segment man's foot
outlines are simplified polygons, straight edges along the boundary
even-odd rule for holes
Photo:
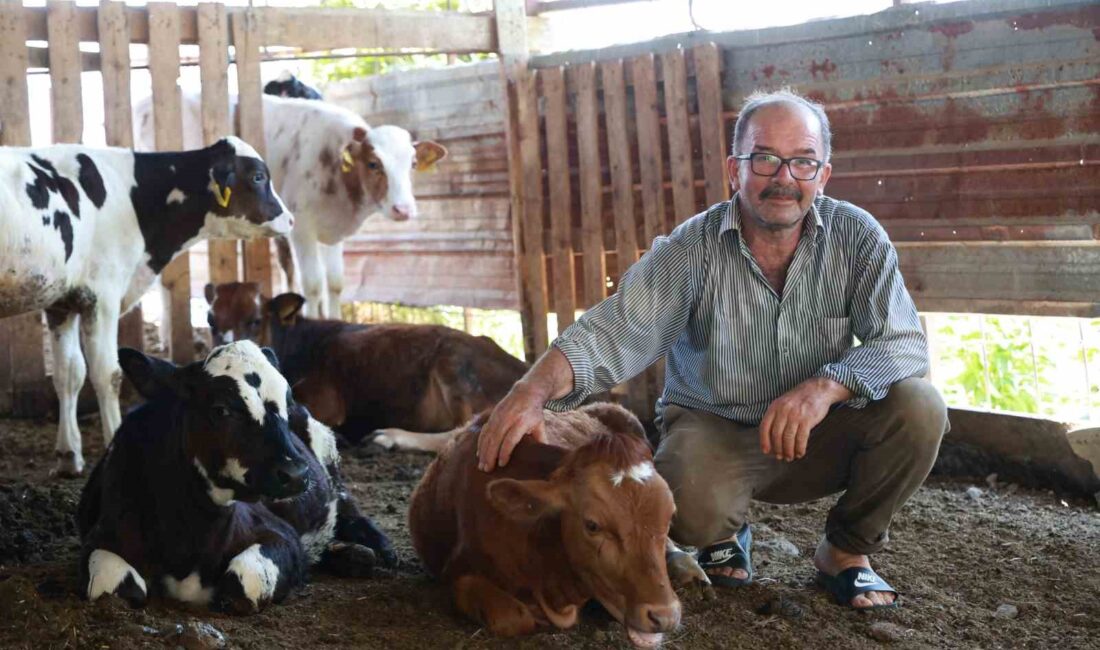
[[[717,541],[699,551],[698,560],[699,565],[715,585],[724,587],[739,586],[750,583],[752,578],[751,550],[752,540],[751,527],[746,522],[737,534],[729,538]]]
[[[871,569],[869,558],[865,555],[848,553],[830,544],[824,537],[817,547],[814,557],[814,565],[820,572],[826,576],[834,577],[848,569],[855,568]],[[849,604],[855,609],[864,609],[876,607],[889,607],[895,603],[897,596],[896,592],[890,591],[867,591],[854,595],[851,599]]]

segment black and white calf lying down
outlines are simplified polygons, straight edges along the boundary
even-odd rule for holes
[[[84,463],[76,417],[77,397],[88,369],[99,403],[105,441],[109,442],[121,419],[118,401],[121,376],[117,361],[118,316],[130,309],[174,257],[201,239],[270,237],[290,233],[294,219],[272,187],[268,167],[251,146],[231,136],[203,149],[172,153],[136,153],[130,150],[67,145],[32,148],[0,147],[0,272],[0,318],[45,309],[53,340],[54,369],[53,380],[61,404],[56,448],[59,474],[81,474]]]
[[[121,367],[147,402],[129,413],[85,486],[78,511],[78,524],[83,544],[80,563],[81,584],[89,600],[114,594],[139,607],[153,593],[236,613],[249,613],[281,600],[304,581],[309,566],[315,563],[342,575],[367,575],[378,554],[387,565],[396,561],[389,540],[358,509],[343,490],[337,466],[338,457],[332,432],[293,401],[288,384],[276,367],[273,354],[246,340],[215,348],[205,360],[181,368],[124,347],[120,352]]]

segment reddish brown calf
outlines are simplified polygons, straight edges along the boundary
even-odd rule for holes
[[[489,474],[476,469],[477,434],[485,415],[455,434],[426,472],[413,496],[408,519],[415,549],[431,573],[449,583],[459,610],[503,637],[527,634],[543,623],[566,629],[576,623],[581,605],[594,598],[625,626],[629,638],[636,646],[654,646],[680,622],[680,604],[670,584],[665,562],[667,534],[674,509],[672,494],[664,480],[655,472],[641,425],[632,414],[613,404],[594,404],[570,413],[546,413],[545,430],[549,445],[527,437],[519,444],[509,465]]]

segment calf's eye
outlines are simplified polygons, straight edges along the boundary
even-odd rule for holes
[[[211,414],[217,419],[221,419],[230,417],[232,413],[228,407],[224,405],[214,405],[211,410]]]
[[[588,519],[584,520],[585,531],[591,534],[594,534],[600,531],[600,527],[595,521]]]
[[[267,175],[263,172],[256,172],[252,179],[255,184],[264,184],[267,180]]]

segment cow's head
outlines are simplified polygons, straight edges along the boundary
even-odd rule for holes
[[[268,82],[263,88],[263,92],[269,95],[293,98],[299,98],[315,100],[322,100],[323,96],[318,90],[300,80],[286,69],[277,78]]]
[[[411,172],[429,169],[446,156],[446,149],[432,140],[413,142],[408,130],[395,126],[384,125],[367,129],[355,127],[337,162],[346,185],[353,196],[360,192],[366,193],[370,201],[378,205],[383,216],[396,221],[404,221],[416,216],[417,208],[412,189]]]
[[[680,604],[670,584],[665,559],[665,545],[675,507],[669,486],[655,471],[642,426],[633,415],[614,405],[600,405],[606,407],[589,413],[605,424],[606,431],[569,454],[549,480],[498,479],[487,485],[489,501],[506,517],[527,525],[554,518],[560,522],[561,542],[571,566],[596,599],[625,627],[631,641],[638,646],[653,647],[661,642],[663,633],[679,625]]]
[[[259,283],[253,282],[231,282],[217,285],[209,283],[205,286],[205,297],[210,307],[207,317],[214,345],[220,345],[246,339],[260,340],[263,311],[263,300]]]
[[[213,238],[246,238],[278,236],[289,234],[295,219],[273,188],[268,167],[253,147],[237,137],[227,136],[209,147],[211,158],[207,188],[210,195],[210,206],[203,228],[204,235]]]
[[[120,365],[139,393],[150,400],[172,400],[177,403],[175,428],[181,433],[180,447],[186,462],[190,463],[204,482],[211,500],[218,505],[228,505],[235,500],[254,501],[263,498],[282,499],[300,494],[308,484],[308,464],[295,442],[287,418],[295,407],[289,387],[277,368],[274,355],[249,341],[240,341],[214,349],[205,361],[180,367],[129,348],[119,350]]]

